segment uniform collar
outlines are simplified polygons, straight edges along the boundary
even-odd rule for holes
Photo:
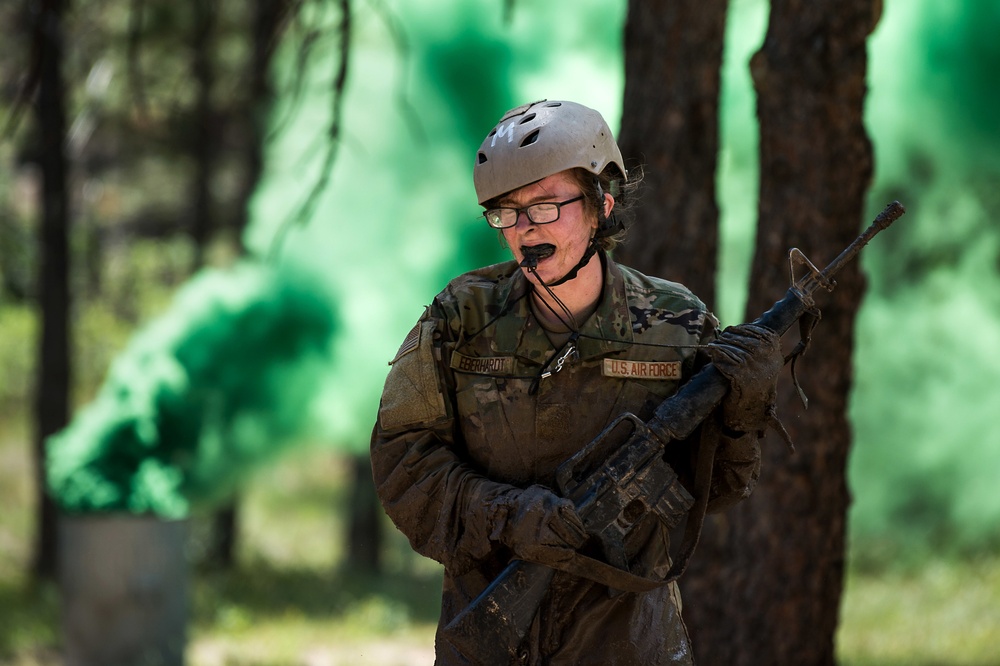
[[[581,335],[577,343],[580,357],[586,359],[605,355],[626,349],[632,344],[633,338],[631,319],[625,289],[625,282],[621,269],[603,251],[598,254],[604,267],[604,282],[601,299],[596,310],[584,323],[580,331]],[[499,291],[499,302],[508,312],[497,321],[495,335],[491,342],[492,351],[498,354],[515,355],[529,362],[541,365],[553,351],[552,346],[544,332],[530,312],[529,297],[530,284],[520,269],[515,264],[515,270]]]
[[[578,345],[581,358],[590,358],[624,350],[631,346],[633,339],[632,323],[625,290],[625,281],[619,266],[601,251],[599,255],[604,266],[604,285],[601,300],[595,313],[583,323]]]

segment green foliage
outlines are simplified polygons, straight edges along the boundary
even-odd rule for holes
[[[53,647],[58,644],[58,590],[52,585],[31,586],[19,577],[0,576],[0,663],[8,664],[16,657],[32,658],[45,655],[47,651],[43,646]]]
[[[339,618],[348,631],[387,634],[400,630],[411,624],[436,622],[440,609],[440,577],[436,575],[419,577],[398,574],[374,575],[356,571],[322,571],[284,567],[277,569],[259,562],[232,573],[208,572],[201,576],[195,590],[194,627],[213,627],[229,633],[252,633],[261,623],[292,614],[302,617]]]
[[[0,344],[0,384],[0,406],[5,406],[23,403],[25,396],[29,395],[34,371],[35,346],[37,337],[37,322],[32,309],[25,305],[8,305],[0,301]]]

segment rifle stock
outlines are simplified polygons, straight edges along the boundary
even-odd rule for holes
[[[441,635],[461,653],[475,663],[487,666],[502,666],[511,663],[535,616],[555,570],[541,564],[515,560],[466,608],[442,630]],[[846,264],[852,260],[875,235],[889,226],[906,211],[901,204],[896,200],[885,208],[862,234],[845,249],[821,272],[796,249],[791,249],[792,284],[784,296],[753,322],[781,335],[791,328],[806,312],[814,308],[813,293],[821,287],[829,291],[834,287],[833,276]],[[728,391],[728,381],[713,365],[708,364],[683,385],[674,395],[662,402],[646,425],[662,445],[689,437],[722,400]],[[572,469],[581,464],[581,454],[597,449],[603,434],[561,465],[557,477],[568,478],[573,476]],[[648,435],[639,442],[633,435],[612,454],[638,444],[648,446]],[[588,512],[596,510],[590,501],[577,507],[586,524]],[[795,261],[806,267],[806,275],[795,278]],[[595,480],[595,485],[607,486],[607,479]],[[603,472],[599,468],[594,477]]]
[[[506,666],[516,661],[516,652],[533,620],[538,607],[547,591],[555,571],[545,565],[521,560],[513,560],[501,573],[480,595],[477,599],[454,618],[442,632],[443,637],[460,653],[471,662],[484,666]]]

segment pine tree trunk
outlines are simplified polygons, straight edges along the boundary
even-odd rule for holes
[[[269,111],[273,103],[273,93],[270,83],[270,66],[283,18],[291,8],[287,1],[256,0],[249,27],[253,45],[253,53],[249,60],[247,75],[249,82],[246,135],[243,145],[243,176],[239,185],[239,196],[233,209],[231,224],[237,233],[237,254],[243,255],[242,235],[249,221],[250,200],[259,182],[263,167],[264,144]],[[205,219],[204,223],[196,223],[193,232],[197,248],[198,266],[203,261],[205,247],[213,229],[228,221],[213,219],[208,183],[216,162],[210,142],[216,130],[214,126],[214,110],[210,101],[215,72],[209,56],[210,32],[213,22],[211,4],[196,10],[199,20],[195,45],[199,55],[197,68],[199,83],[199,122],[195,149],[199,166],[196,178],[196,220]],[[212,518],[212,537],[206,559],[210,564],[229,570],[235,564],[239,530],[239,498],[235,497],[231,502],[217,510]]]
[[[774,664],[834,665],[834,643],[844,571],[846,514],[850,500],[845,477],[851,434],[847,413],[850,388],[854,321],[865,286],[856,262],[838,275],[836,292],[818,297],[823,314],[810,351],[797,370],[811,404],[804,413],[786,376],[782,378],[778,409],[798,449],[791,457],[780,439],[771,432],[765,442],[763,475],[754,496],[714,522],[707,549],[699,550],[692,574],[683,581],[686,612],[700,663],[741,665]],[[872,173],[872,151],[863,123],[866,68],[866,41],[876,21],[876,0],[821,0],[811,3],[772,0],[771,19],[764,45],[753,58],[751,68],[758,96],[761,156],[760,220],[746,318],[757,316],[787,289],[787,249],[798,246],[822,268],[861,231],[865,195]]]
[[[217,129],[215,121],[216,110],[212,99],[215,80],[215,69],[213,47],[218,8],[217,3],[210,0],[192,0],[191,8],[194,21],[192,45],[192,75],[196,91],[195,115],[190,147],[195,166],[191,183],[192,211],[190,233],[194,243],[194,269],[199,269],[203,266],[207,247],[217,226],[213,210],[212,181],[216,175],[217,151]]]
[[[710,306],[714,308],[718,227],[715,179],[719,143],[718,116],[721,66],[726,17],[726,0],[630,0],[624,38],[626,79],[619,141],[627,167],[642,163],[645,172],[643,192],[630,242],[615,254],[622,262],[649,274],[682,282]]]
[[[41,153],[42,181],[42,218],[39,242],[40,256],[38,294],[41,319],[41,333],[35,407],[35,455],[38,507],[32,569],[36,578],[55,579],[58,553],[56,506],[46,490],[45,471],[46,439],[68,424],[71,380],[70,347],[70,295],[69,281],[70,265],[68,193],[68,165],[65,141],[66,131],[65,98],[62,74],[63,56],[63,40],[62,23],[64,8],[62,0],[43,0],[36,9],[36,28],[41,62],[35,112],[43,144]]]
[[[369,572],[379,572],[381,567],[380,551],[382,542],[380,525],[382,510],[376,493],[372,475],[370,458],[365,455],[351,457],[352,481],[348,507],[347,554],[347,564],[349,568]]]

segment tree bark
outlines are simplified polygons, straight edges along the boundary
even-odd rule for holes
[[[249,82],[244,126],[248,131],[240,144],[243,157],[242,174],[231,220],[237,235],[237,253],[243,255],[242,235],[249,221],[250,201],[262,175],[265,137],[268,118],[274,100],[270,71],[275,45],[282,29],[285,18],[293,8],[287,0],[255,0],[249,26],[253,47],[245,77]],[[218,226],[212,215],[211,198],[208,183],[215,171],[217,143],[210,149],[208,143],[214,133],[218,114],[211,102],[211,91],[215,77],[209,51],[210,33],[214,20],[203,12],[213,11],[208,4],[195,12],[199,16],[195,46],[199,86],[198,141],[195,147],[198,165],[196,177],[196,219],[203,216],[205,223],[195,225],[198,266],[203,262],[205,246],[213,229]],[[239,532],[239,498],[235,496],[231,502],[217,510],[213,517],[213,537],[206,558],[210,563],[228,570],[235,564]]]
[[[243,145],[243,169],[238,198],[242,205],[234,207],[233,225],[243,251],[242,238],[250,219],[250,200],[258,185],[264,166],[264,151],[269,117],[274,103],[274,94],[270,72],[275,46],[285,21],[294,8],[288,0],[255,0],[251,22],[253,41],[253,51],[246,76],[250,82],[249,89],[249,102],[246,108],[248,135]]]
[[[195,125],[191,134],[191,151],[195,166],[191,183],[193,206],[190,231],[194,244],[194,270],[200,269],[204,265],[206,248],[216,227],[213,208],[212,186],[217,158],[217,129],[215,125],[215,106],[212,99],[215,80],[215,68],[213,54],[213,39],[218,10],[216,2],[209,0],[192,0],[191,8],[194,19],[192,47],[192,73],[197,93],[194,121]]]
[[[44,0],[35,7],[36,35],[40,64],[35,114],[42,141],[41,161],[42,181],[42,217],[39,242],[40,254],[38,295],[41,321],[38,374],[35,399],[35,457],[38,507],[32,569],[35,578],[55,579],[58,553],[56,507],[47,490],[45,467],[46,439],[68,425],[71,378],[70,349],[70,268],[68,190],[65,101],[62,73],[63,59],[63,36],[62,23],[65,7],[62,0]]]
[[[353,476],[348,504],[347,552],[346,562],[349,569],[376,573],[381,570],[381,560],[380,556],[382,540],[381,525],[382,510],[377,495],[372,477],[371,462],[367,455],[356,455],[351,457],[350,463]]]
[[[621,129],[619,143],[628,168],[637,163],[643,164],[644,180],[641,203],[636,212],[634,235],[642,238],[642,243],[632,242],[617,252],[623,262],[647,273],[684,283],[710,307],[714,307],[718,226],[715,180],[719,142],[719,94],[727,0],[630,0],[624,38],[625,82]]]
[[[811,403],[804,413],[786,376],[782,381],[777,410],[798,448],[791,457],[779,437],[770,432],[765,442],[762,478],[752,498],[713,522],[708,549],[700,550],[684,584],[685,609],[699,661],[708,664],[791,664],[834,665],[834,643],[844,571],[846,514],[850,500],[845,478],[851,431],[847,417],[855,318],[864,290],[863,278],[855,262],[838,275],[835,293],[819,295],[824,317],[814,336],[812,351],[799,366],[799,376]],[[787,289],[787,248],[799,247],[822,268],[860,232],[866,191],[872,175],[872,149],[863,124],[867,39],[877,20],[877,0],[820,0],[808,4],[793,0],[772,0],[770,23],[765,41],[750,63],[759,103],[761,177],[758,232],[746,318],[756,317]]]

